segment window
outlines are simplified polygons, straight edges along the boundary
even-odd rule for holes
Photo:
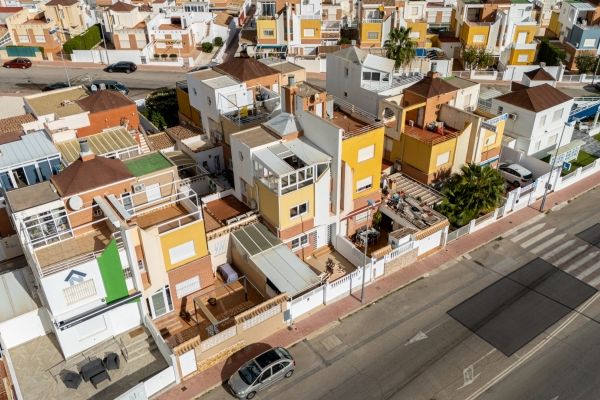
[[[502,114],[503,112],[503,108],[502,106],[498,106],[498,114]]]
[[[292,251],[296,251],[309,245],[308,234],[304,234],[292,240]]]
[[[260,381],[263,382],[267,380],[271,377],[272,373],[270,368],[263,372],[261,376]]]
[[[548,145],[552,145],[556,143],[557,139],[557,134],[553,134],[555,135],[550,136],[547,143]]]
[[[47,40],[45,40],[45,36],[43,34],[41,35],[35,35],[35,42],[38,43],[43,43]]]
[[[121,200],[124,207],[127,211],[133,212],[134,210],[134,206],[131,193],[127,192],[121,194]]]
[[[25,34],[26,35],[18,35],[18,42],[21,43],[28,43],[29,41],[29,36]]]
[[[494,144],[496,140],[497,136],[498,135],[494,134],[486,138],[485,142],[485,146],[489,146]]]
[[[300,204],[290,208],[290,218],[293,218],[306,214],[308,210],[308,201],[304,203]]]
[[[96,295],[96,287],[92,279],[89,279],[82,282],[75,284],[63,289],[63,292],[67,305],[71,305]]]
[[[272,29],[263,29],[263,36],[274,37],[274,30]]]
[[[485,41],[485,35],[473,35],[473,39],[472,42],[475,43],[484,43]]]
[[[415,16],[419,14],[419,8],[417,7],[412,7],[411,10],[411,15],[414,16]]]
[[[303,32],[303,36],[308,37],[314,37],[315,35],[315,30],[311,28],[309,29],[304,29]]]
[[[369,215],[369,211],[365,211],[360,213],[355,216],[355,223],[360,223],[367,220]]]
[[[349,70],[346,66],[344,69],[345,73],[345,76],[348,77],[349,75]]]
[[[373,158],[374,156],[375,145],[371,145],[366,147],[359,149],[358,154],[358,162],[362,162]]]
[[[180,262],[188,259],[196,255],[194,241],[193,240],[171,248],[169,250],[170,264],[176,264]]]
[[[520,54],[522,55],[518,55],[517,61],[520,62],[528,62],[529,58],[530,57],[526,54]]]
[[[154,184],[153,184],[146,187],[146,191],[147,201],[150,202],[157,200],[161,198],[161,193],[160,186],[158,183]]]
[[[465,95],[463,104],[465,107],[469,105],[471,102],[472,98],[472,94],[470,93]]]
[[[517,38],[517,42],[518,44],[522,44],[526,43],[527,39],[527,32],[519,32]]]
[[[596,43],[596,40],[593,38],[589,38],[584,40],[583,47],[595,47]]]
[[[541,146],[541,141],[537,140],[539,141],[535,142],[534,149],[534,151],[539,151],[539,150]]]
[[[379,33],[377,32],[368,32],[367,34],[367,38],[370,40],[377,40],[379,37]]]
[[[348,97],[348,96],[347,92],[344,92],[344,97]]]
[[[264,16],[275,16],[275,4],[274,2],[272,3],[261,3],[261,15]]]
[[[380,81],[381,75],[381,73],[379,72],[370,72],[366,71],[368,72],[363,72],[363,80],[378,81]]]
[[[372,176],[370,176],[365,178],[358,181],[357,180],[356,187],[356,192],[359,192],[370,189],[372,186]]]
[[[563,115],[564,109],[561,109],[554,111],[552,119],[553,122],[555,122],[561,119]]]
[[[450,152],[448,151],[437,156],[436,162],[436,166],[438,166],[438,167],[445,164],[449,162]]]
[[[178,299],[180,299],[187,295],[195,292],[201,289],[200,279],[197,275],[191,278],[176,284],[176,295]]]
[[[278,373],[279,371],[283,370],[285,366],[284,363],[278,363],[273,366],[272,369],[274,375]]]
[[[416,31],[411,31],[409,35],[410,38],[413,39],[419,39],[420,37],[420,32]]]
[[[548,116],[544,115],[540,118],[540,122],[539,125],[540,127],[544,127],[546,124],[546,117]]]

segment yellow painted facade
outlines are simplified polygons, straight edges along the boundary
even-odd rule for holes
[[[560,15],[559,11],[553,11],[550,20],[547,30],[551,31],[556,37],[558,37],[561,29],[561,25],[559,21],[559,15]]]
[[[427,175],[431,175],[440,170],[450,169],[454,160],[455,151],[457,139],[453,138],[436,144],[431,145],[411,136],[405,135],[401,135],[400,145],[403,155],[403,161]],[[443,164],[437,165],[438,157],[446,153],[449,153],[447,162]]]
[[[259,205],[260,214],[269,224],[281,230],[287,229],[307,220],[314,218],[315,212],[314,185],[309,185],[294,191],[279,196],[274,192],[260,182],[257,182]],[[290,208],[304,203],[308,204],[306,213],[300,216],[290,217]]]
[[[513,48],[510,55],[509,65],[528,65],[533,63],[535,59],[535,55],[536,51],[535,49],[522,50]],[[527,55],[527,61],[519,61],[520,56]]]
[[[460,41],[468,46],[473,46],[477,47],[486,46],[489,36],[489,26],[485,25],[470,24],[466,22],[462,24],[460,31],[459,37]],[[482,40],[475,41],[476,36],[478,40],[481,36],[483,36]]]
[[[208,255],[208,251],[204,224],[204,220],[198,220],[183,227],[172,230],[160,235],[160,241],[165,267],[167,271],[184,265],[192,261]],[[187,259],[178,262],[173,264],[171,262],[169,250],[175,247],[191,241],[192,239],[194,243],[195,254]]]
[[[261,40],[267,40],[271,42],[274,40],[277,41],[277,34],[276,19],[257,19],[257,39],[258,43],[261,43]]]
[[[352,185],[353,199],[369,195],[379,190],[379,182],[381,175],[381,165],[383,157],[384,141],[384,128],[380,127],[353,137],[342,140],[342,160],[353,170],[353,180]],[[374,145],[373,157],[367,160],[360,162],[358,160],[359,150],[372,145]],[[372,177],[372,188],[358,192],[356,190],[357,182],[369,177]]]
[[[184,116],[193,122],[193,124],[199,127],[201,124],[200,114],[198,110],[191,106],[189,100],[189,94],[185,91],[177,87],[176,92],[178,107],[179,112]]]
[[[481,128],[481,134],[483,137],[482,155],[488,152],[499,152],[502,145],[503,134],[505,127],[506,121],[502,120],[497,123],[495,132],[487,129]],[[492,142],[488,143],[492,138],[494,139]]]
[[[378,22],[372,23],[367,23],[363,22],[360,26],[360,37],[361,45],[380,45],[382,38],[382,30],[383,24]],[[371,34],[371,38],[369,38],[369,34]],[[377,36],[375,39],[375,32]]]
[[[424,46],[427,40],[427,33],[428,23],[419,21],[412,22],[408,21],[406,26],[411,29],[412,39],[419,44]]]
[[[533,41],[537,31],[537,26],[527,25],[519,25],[521,26],[516,26],[515,29],[513,37],[513,43],[515,43],[516,44],[520,34],[524,32],[527,33],[527,37],[525,41],[525,43],[533,43]]]
[[[300,29],[301,40],[320,40],[321,36],[321,20],[315,19],[316,20],[308,19],[302,19],[300,23],[301,31]]]

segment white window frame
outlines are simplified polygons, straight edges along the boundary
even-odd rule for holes
[[[564,108],[562,108],[557,110],[556,110],[553,112],[552,121],[553,122],[559,121],[563,116],[564,112]]]
[[[275,32],[274,29],[270,28],[266,28],[262,30],[262,32],[263,36],[268,37],[273,37],[275,36]]]
[[[298,204],[290,208],[290,219],[294,219],[299,217],[308,213],[309,209],[309,202],[304,202],[299,204]],[[292,216],[292,210],[296,210],[296,214]],[[305,209],[302,213],[300,210],[303,205]]]
[[[379,32],[375,31],[373,32],[367,32],[367,36],[368,40],[378,40],[379,38]]]
[[[146,186],[145,191],[148,203],[158,200],[162,198],[160,184],[157,183]]]
[[[371,189],[373,186],[373,179],[372,175],[357,181],[356,184],[356,191],[357,193]]]
[[[358,162],[363,162],[372,159],[374,156],[375,149],[375,145],[373,144],[359,149],[358,154]]]
[[[315,29],[313,28],[304,28],[303,31],[303,36],[306,37],[315,37]]]
[[[198,291],[202,289],[200,278],[198,275],[178,283],[175,285],[176,297],[180,299],[188,295]]]
[[[594,38],[586,38],[583,43],[583,47],[595,47],[596,45],[596,39]]]
[[[369,216],[369,210],[365,211],[355,215],[355,223],[360,223],[367,220]]]
[[[194,257],[196,254],[195,244],[194,240],[193,240],[180,244],[169,249],[169,258],[171,265],[174,265]]]
[[[527,32],[518,32],[517,37],[517,44],[525,44],[527,41],[527,36],[528,36]]]
[[[292,239],[290,243],[291,243],[291,250],[295,252],[301,249],[310,245],[309,234],[303,234],[293,239]]]
[[[420,32],[416,31],[411,31],[409,35],[410,38],[413,39],[419,39],[420,37]]]
[[[38,43],[45,43],[46,41],[45,35],[44,34],[38,35],[40,34],[37,34],[33,37],[35,37],[35,42]]]
[[[539,125],[542,129],[546,124],[547,115],[545,114],[541,116]]]
[[[517,60],[519,62],[528,62],[529,60],[529,55],[527,54],[519,54]]]
[[[436,157],[436,166],[438,167],[447,164],[450,160],[450,151],[447,151],[447,152],[440,154]]]
[[[485,35],[473,35],[472,43],[485,43]]]
[[[25,34],[26,35],[19,34],[18,36],[17,34],[18,42],[21,43],[30,43],[29,35]]]

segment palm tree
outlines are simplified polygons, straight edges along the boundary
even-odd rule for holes
[[[474,164],[468,164],[461,167],[461,172],[453,175],[449,180],[442,190],[444,198],[437,208],[440,212],[446,216],[451,224],[455,226],[461,226],[466,225],[469,221],[478,217],[483,213],[490,212],[501,204],[504,191],[504,180],[498,171],[488,166],[481,166]]]
[[[384,47],[386,50],[386,57],[392,59],[395,63],[394,67],[397,69],[410,63],[416,57],[416,44],[410,37],[411,28],[399,27],[401,28],[395,28],[390,31],[388,38],[384,43]]]

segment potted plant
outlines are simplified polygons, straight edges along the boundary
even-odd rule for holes
[[[177,58],[177,54],[172,53],[172,54],[169,55],[169,58],[173,59]]]
[[[165,53],[160,55],[162,56],[161,57],[163,60],[167,58],[169,56]]]

